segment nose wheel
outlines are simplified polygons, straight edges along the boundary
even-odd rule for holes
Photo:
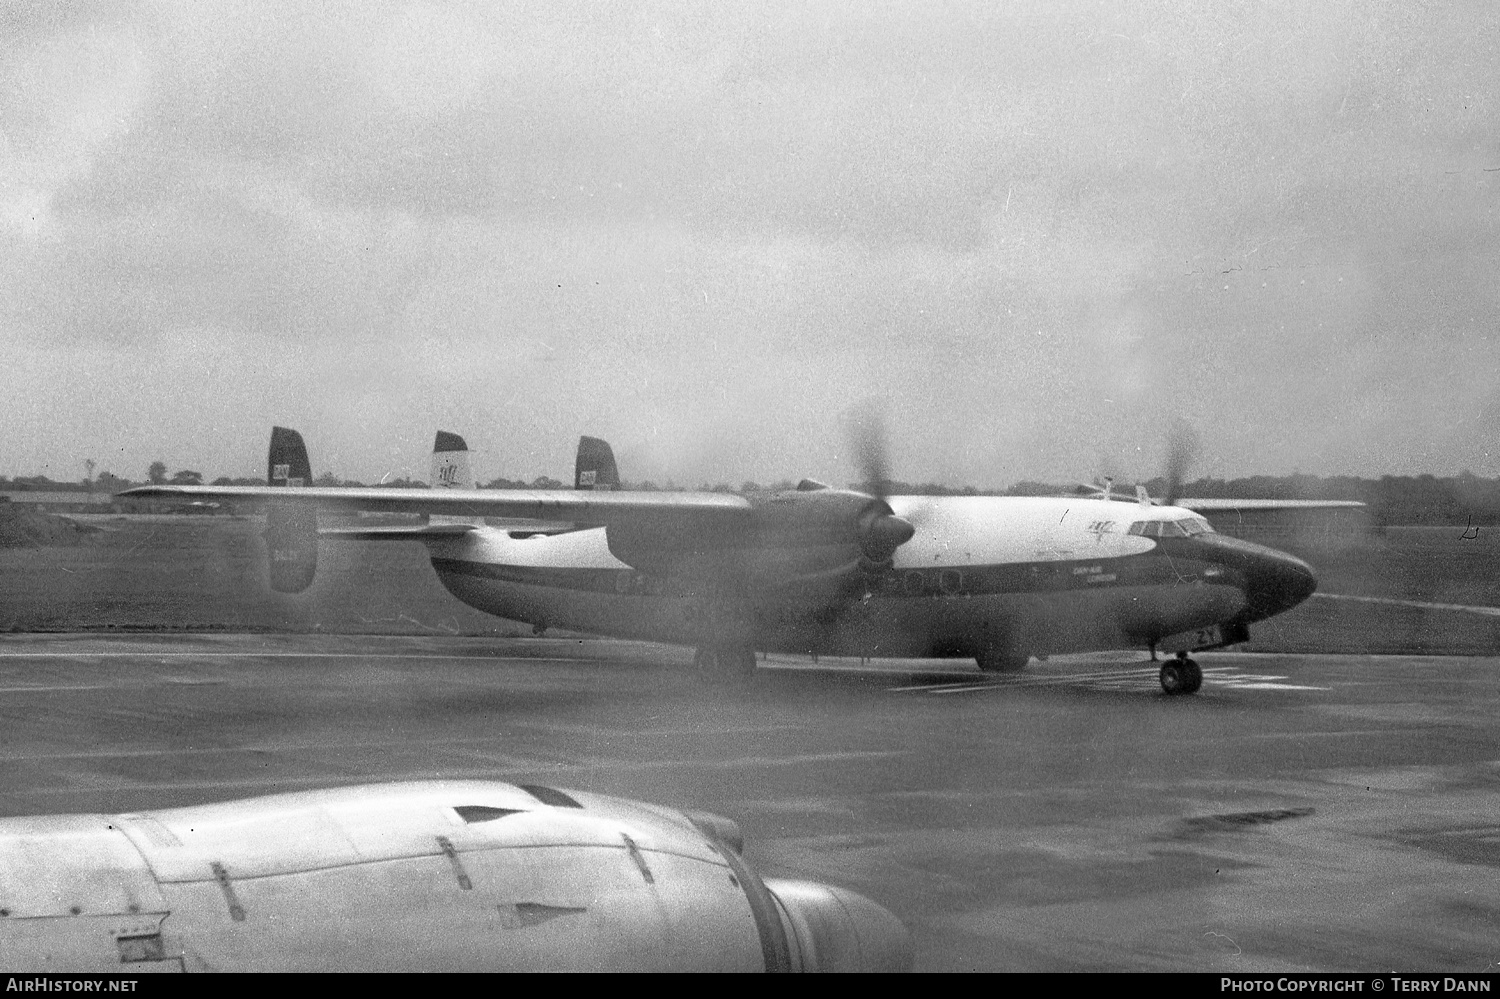
[[[1202,673],[1198,664],[1183,653],[1179,653],[1176,658],[1163,662],[1159,675],[1160,683],[1164,692],[1169,695],[1191,694],[1198,691],[1202,682]]]

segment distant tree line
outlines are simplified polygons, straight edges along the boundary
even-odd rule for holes
[[[1204,478],[1183,485],[1181,496],[1204,498],[1357,500],[1366,504],[1375,523],[1390,525],[1500,525],[1500,478],[1484,479],[1466,471],[1456,476],[1385,476],[1375,479],[1346,476],[1324,477],[1300,474],[1226,479]],[[1002,495],[1025,496],[1078,493],[1079,487],[1024,481],[1003,490],[979,490],[972,486],[954,487],[931,483],[890,482],[881,484],[884,494],[950,496]],[[40,476],[0,477],[0,491],[94,492],[115,493],[139,484],[104,470],[90,480],[67,482]],[[164,462],[156,461],[148,467],[146,483],[196,485],[205,481],[201,472],[185,469],[170,473]],[[794,489],[797,484],[784,479],[764,487],[750,480],[735,488],[726,483],[698,485],[696,491],[749,494]],[[485,489],[567,489],[572,484],[541,475],[530,482],[497,477],[480,486]],[[362,487],[367,484],[325,472],[311,483],[319,487]],[[265,485],[264,477],[220,477],[211,481],[214,486]],[[403,477],[374,484],[380,488],[428,488],[427,482]],[[679,489],[675,483],[642,481],[623,485],[625,489],[647,491]],[[1142,483],[1152,497],[1160,499],[1167,493],[1167,482],[1159,478]],[[875,492],[874,484],[851,484],[850,488]],[[1129,492],[1134,488],[1121,485],[1116,488]]]
[[[1456,476],[1384,476],[1376,480],[1345,476],[1327,477],[1296,475],[1281,477],[1261,476],[1234,480],[1202,479],[1184,486],[1182,495],[1209,498],[1252,497],[1257,498],[1355,500],[1366,503],[1376,523],[1391,525],[1460,525],[1468,523],[1493,525],[1500,522],[1500,478],[1484,479],[1465,471]],[[1147,485],[1165,489],[1164,481]]]

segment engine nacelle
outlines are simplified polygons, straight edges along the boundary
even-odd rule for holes
[[[909,935],[891,913],[851,891],[803,882],[761,881],[733,848],[739,832],[731,821],[546,787],[463,780],[332,789],[118,816],[77,815],[0,819],[0,966],[11,972],[358,971],[680,971],[907,970],[912,959]]]

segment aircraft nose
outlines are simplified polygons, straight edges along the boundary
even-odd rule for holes
[[[1312,569],[1306,562],[1285,553],[1266,548],[1245,568],[1247,610],[1252,620],[1264,619],[1296,606],[1313,594],[1317,587],[1317,579]]]
[[[1245,616],[1248,621],[1258,621],[1282,612],[1306,600],[1317,589],[1317,580],[1313,570],[1307,563],[1289,554],[1265,546],[1218,534],[1207,534],[1195,538],[1203,558],[1231,567],[1242,576],[1246,602]]]
[[[765,886],[780,902],[800,959],[800,970],[810,972],[904,972],[910,970],[914,959],[912,938],[902,923],[889,911],[867,898],[849,890],[812,882],[775,879],[766,879]]]

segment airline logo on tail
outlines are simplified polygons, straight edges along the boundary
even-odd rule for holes
[[[281,483],[288,487],[295,488],[304,486],[304,479],[300,477],[293,477],[290,473],[290,464],[277,464],[272,467],[271,484]]]

